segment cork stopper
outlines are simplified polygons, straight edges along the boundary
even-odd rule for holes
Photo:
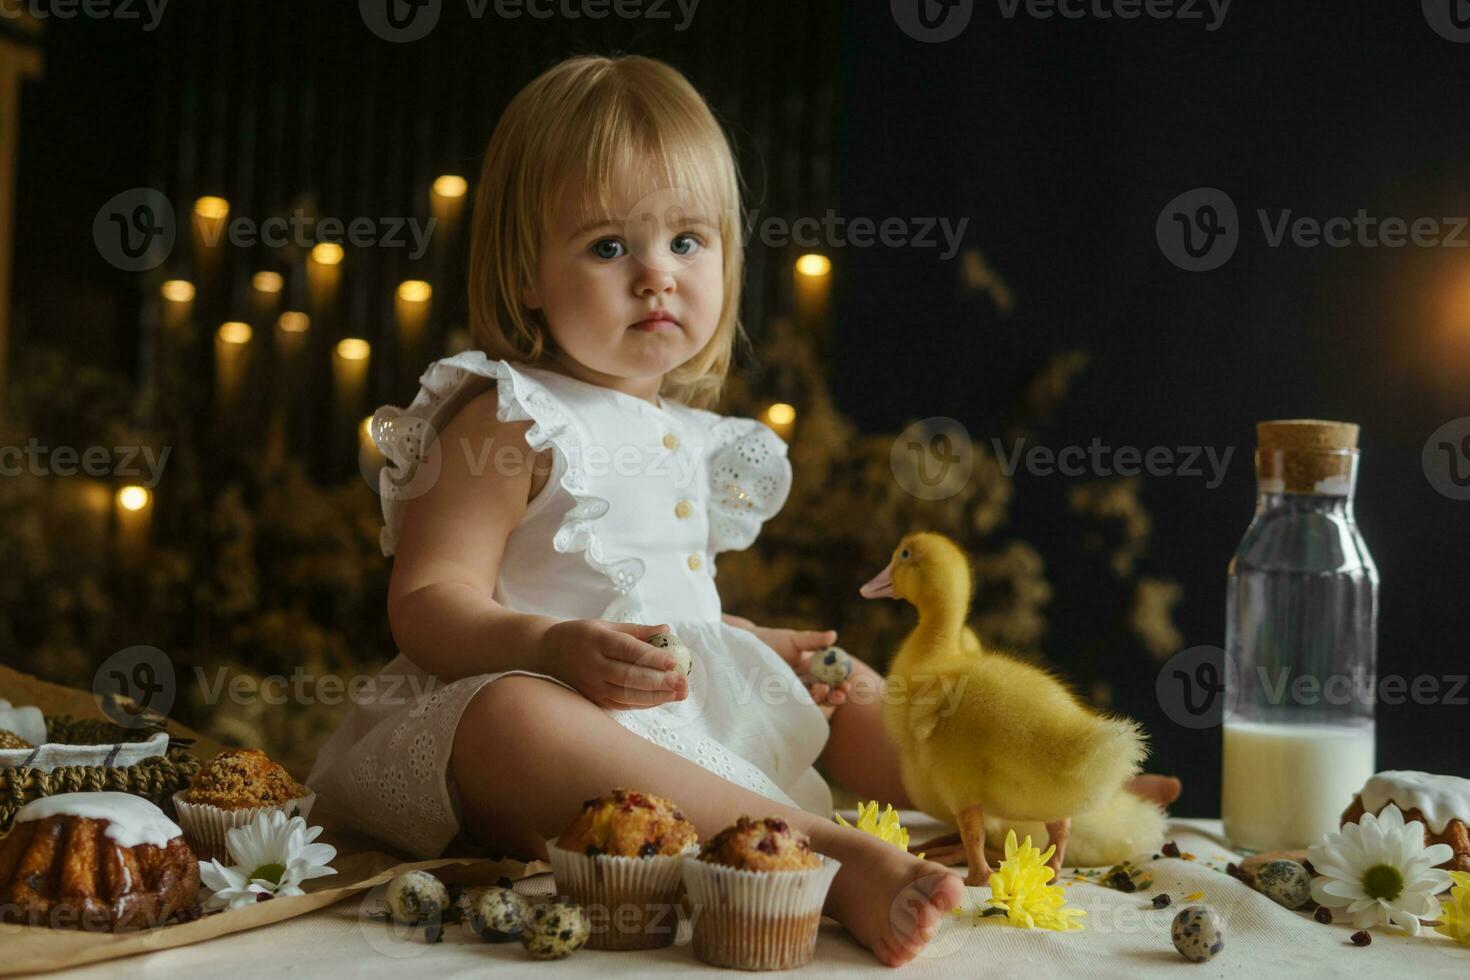
[[[1257,449],[1256,456],[1258,483],[1261,490],[1274,492],[1347,495],[1351,492],[1356,461],[1359,426],[1354,423],[1309,419],[1268,420],[1257,424]]]

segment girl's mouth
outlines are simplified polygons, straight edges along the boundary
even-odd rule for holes
[[[630,329],[646,332],[652,332],[664,329],[675,329],[679,328],[679,322],[668,313],[661,311],[657,311],[630,325]]]

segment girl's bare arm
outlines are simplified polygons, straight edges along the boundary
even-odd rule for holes
[[[440,474],[432,487],[406,505],[388,597],[390,626],[401,651],[419,667],[447,682],[479,674],[524,669],[559,678],[599,706],[613,710],[646,707],[687,697],[687,681],[675,671],[672,657],[645,640],[662,627],[588,619],[564,621],[509,610],[492,597],[507,541],[532,498],[546,482],[549,458],[539,460],[524,440],[530,422],[500,422],[496,417],[496,393],[492,391],[475,398],[457,414],[439,438]]]

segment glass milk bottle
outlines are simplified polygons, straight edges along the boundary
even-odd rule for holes
[[[1222,808],[1224,831],[1234,846],[1255,851],[1304,847],[1338,827],[1340,814],[1375,770],[1374,715],[1378,574],[1356,523],[1353,505],[1358,463],[1357,424],[1312,420],[1285,420],[1258,423],[1256,462],[1258,493],[1255,515],[1229,566],[1227,600],[1227,710],[1224,722]]]

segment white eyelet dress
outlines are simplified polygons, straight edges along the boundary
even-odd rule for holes
[[[695,652],[687,699],[650,708],[607,712],[624,728],[762,796],[831,817],[831,791],[813,766],[829,734],[824,716],[779,654],[747,632],[724,624],[714,578],[716,552],[746,548],[786,500],[792,476],[784,442],[763,424],[664,401],[659,405],[554,372],[489,359],[477,350],[437,361],[422,375],[420,391],[406,410],[386,406],[376,411],[369,430],[390,463],[380,474],[383,554],[393,555],[405,505],[432,485],[445,452],[470,452],[470,465],[495,466],[495,447],[443,446],[436,437],[465,402],[494,386],[499,420],[532,420],[525,439],[534,451],[552,449],[553,469],[508,540],[493,597],[511,610],[566,619],[596,619],[669,625]],[[320,751],[307,782],[318,794],[317,807],[335,821],[424,859],[439,856],[461,832],[460,800],[448,767],[456,727],[467,701],[484,685],[516,671],[475,675],[445,685],[400,654],[381,671]],[[486,765],[495,763],[494,749],[487,745]]]

